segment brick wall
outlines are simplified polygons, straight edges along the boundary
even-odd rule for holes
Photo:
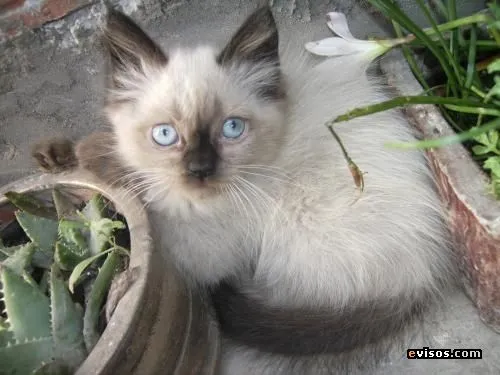
[[[37,28],[48,22],[57,20],[74,11],[95,2],[95,0],[0,0],[0,41],[5,41],[21,34],[24,30]]]

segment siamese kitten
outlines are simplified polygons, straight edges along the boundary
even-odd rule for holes
[[[344,144],[365,175],[365,191],[358,192],[341,151],[324,123],[347,110],[385,99],[378,83],[365,75],[366,64],[355,56],[311,62],[303,52],[280,51],[277,27],[269,7],[261,7],[249,16],[221,51],[209,46],[162,51],[131,19],[113,10],[109,13],[103,39],[110,62],[105,111],[113,132],[95,134],[75,146],[78,163],[109,183],[123,184],[143,197],[166,258],[174,262],[193,288],[210,291],[225,340],[221,374],[328,374],[365,368],[398,343],[438,298],[452,277],[454,268],[448,237],[432,175],[423,153],[384,149],[385,141],[413,141],[411,126],[395,110],[353,120],[335,127]],[[66,144],[60,140],[38,145],[33,154],[46,169],[59,170],[70,157],[64,156]]]

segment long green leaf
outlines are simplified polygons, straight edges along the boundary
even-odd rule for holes
[[[73,270],[69,278],[69,289],[73,294],[74,290],[74,287],[81,275],[87,267],[91,265],[94,261],[100,257],[105,255],[114,249],[112,248],[111,248],[107,250],[90,257],[87,258],[83,260],[73,268]]]
[[[119,252],[114,248],[109,254],[100,270],[98,275],[93,284],[88,300],[84,316],[84,324],[83,333],[86,346],[88,351],[91,351],[99,339],[98,324],[99,313],[106,295],[119,264]]]

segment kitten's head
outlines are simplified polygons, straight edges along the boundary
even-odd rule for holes
[[[110,61],[106,113],[113,126],[120,156],[128,167],[143,173],[156,188],[185,199],[198,202],[223,192],[230,184],[252,175],[241,171],[252,166],[269,164],[277,157],[283,135],[285,119],[285,98],[278,53],[278,31],[269,7],[263,7],[251,14],[221,51],[206,47],[174,50],[166,54],[131,20],[119,12],[110,11],[104,37]]]

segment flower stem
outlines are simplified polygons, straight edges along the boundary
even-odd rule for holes
[[[356,187],[360,189],[361,193],[364,189],[364,182],[363,173],[361,170],[349,155],[343,143],[338,135],[333,128],[334,124],[334,121],[330,121],[325,124],[336,141],[340,147],[354,181]]]

